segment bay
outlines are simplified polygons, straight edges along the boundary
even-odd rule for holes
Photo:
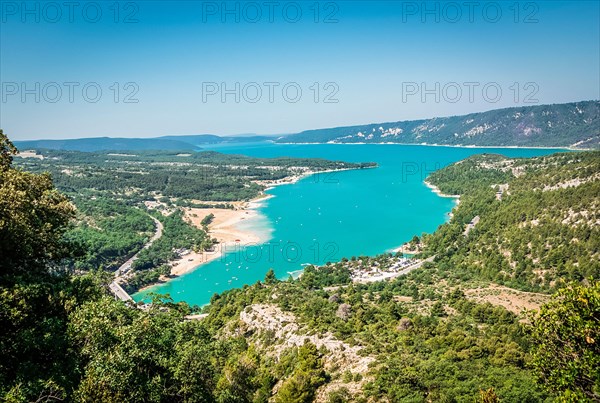
[[[497,148],[472,148],[386,144],[367,145],[311,144],[280,144],[261,142],[230,145],[215,145],[201,148],[225,153],[264,157],[305,157],[358,162],[377,162],[378,168],[316,174],[292,184],[278,186],[267,191],[273,197],[260,203],[258,217],[239,224],[260,234],[266,242],[229,248],[223,257],[206,264],[187,274],[137,293],[133,297],[135,301],[146,300],[149,293],[169,294],[175,301],[185,301],[192,305],[206,305],[213,294],[261,280],[269,269],[273,268],[278,278],[284,279],[299,274],[304,265],[339,261],[343,257],[380,254],[389,251],[423,232],[430,233],[446,221],[455,203],[454,199],[441,197],[432,192],[423,182],[431,172],[474,154],[495,153],[511,157],[529,157],[549,154],[561,151],[554,149]]]

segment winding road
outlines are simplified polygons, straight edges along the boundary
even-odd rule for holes
[[[110,291],[119,299],[125,301],[134,301],[131,297],[119,284],[122,279],[131,271],[131,267],[134,261],[138,258],[141,251],[147,249],[157,240],[162,236],[164,227],[162,223],[157,219],[151,216],[149,217],[155,222],[156,228],[154,235],[150,239],[139,251],[118,268],[115,272],[115,277],[109,286]]]

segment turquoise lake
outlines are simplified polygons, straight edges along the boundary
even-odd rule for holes
[[[381,254],[399,246],[417,234],[432,232],[448,219],[448,214],[455,205],[454,199],[436,196],[422,181],[433,171],[474,154],[497,153],[512,157],[527,157],[550,154],[559,151],[548,149],[514,149],[439,147],[411,145],[337,145],[330,144],[284,145],[263,142],[238,145],[218,145],[201,148],[227,153],[263,157],[309,157],[356,162],[377,162],[378,168],[318,174],[306,178],[294,184],[278,186],[267,191],[273,197],[263,202],[259,209],[260,217],[240,224],[257,232],[270,239],[262,244],[230,249],[224,256],[170,281],[150,288],[133,296],[136,301],[143,300],[149,292],[168,294],[176,301],[185,301],[192,305],[205,305],[213,294],[262,280],[269,268],[273,268],[277,276],[283,279],[296,274],[306,264],[320,264],[338,261],[343,257]]]

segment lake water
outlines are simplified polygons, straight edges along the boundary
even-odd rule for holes
[[[439,147],[410,145],[282,145],[263,142],[239,145],[217,145],[209,148],[219,152],[262,157],[309,157],[356,162],[376,162],[379,166],[373,169],[355,170],[318,174],[305,178],[297,183],[275,187],[267,192],[274,196],[261,204],[259,217],[239,224],[259,232],[267,241],[261,244],[230,249],[224,256],[180,277],[133,295],[136,301],[142,300],[149,292],[168,293],[175,300],[201,305],[208,303],[212,294],[260,281],[271,267],[281,279],[300,273],[303,265],[338,261],[343,257],[381,254],[401,245],[414,235],[433,231],[448,219],[448,214],[455,204],[455,200],[436,196],[422,181],[433,171],[474,154],[497,153],[512,157],[526,157],[549,154],[558,151],[547,149],[511,149]]]

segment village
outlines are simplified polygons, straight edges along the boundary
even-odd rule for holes
[[[351,275],[352,281],[356,283],[365,283],[383,281],[407,274],[411,271],[420,267],[426,262],[431,262],[435,258],[433,257],[423,260],[402,256],[395,256],[381,262],[376,260],[368,260],[369,266],[360,265],[349,267]]]

